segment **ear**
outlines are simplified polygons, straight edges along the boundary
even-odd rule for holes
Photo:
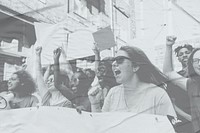
[[[138,71],[140,67],[138,65],[133,67],[133,71],[134,73]]]

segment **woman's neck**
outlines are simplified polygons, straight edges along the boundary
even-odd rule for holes
[[[13,90],[14,97],[18,99],[23,98],[21,97],[26,97],[26,96],[21,94],[17,92],[14,92]]]
[[[141,86],[145,84],[144,82],[140,81],[140,80],[136,74],[132,79],[124,83],[123,84],[125,91],[128,90],[136,90],[141,87]]]

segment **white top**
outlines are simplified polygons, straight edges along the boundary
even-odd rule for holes
[[[130,102],[129,100],[128,104],[124,96],[124,89],[123,85],[120,85],[112,88],[105,99],[104,104],[102,110],[104,112],[108,112],[119,111],[126,112],[143,113],[147,114],[164,115],[170,115],[176,117],[176,114],[170,99],[168,95],[165,90],[159,87],[152,84],[148,84],[148,86],[145,86],[139,90],[135,91],[136,90],[131,90],[129,91],[134,91],[134,93],[131,92],[134,98]]]

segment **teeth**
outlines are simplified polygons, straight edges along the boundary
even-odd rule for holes
[[[120,70],[116,70],[115,73],[117,75],[121,73],[121,71]]]

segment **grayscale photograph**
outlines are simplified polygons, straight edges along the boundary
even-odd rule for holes
[[[200,133],[200,0],[30,0],[0,0],[0,122],[0,133]]]

